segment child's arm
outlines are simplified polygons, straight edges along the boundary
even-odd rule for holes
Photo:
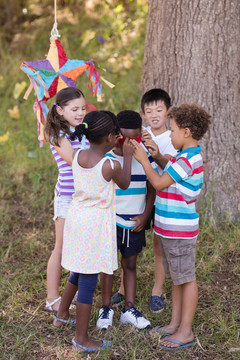
[[[123,158],[124,156],[123,169],[121,166],[119,162],[113,159],[114,163],[114,169],[111,168],[110,162],[106,161],[104,164],[102,173],[103,173],[104,178],[108,181],[113,180],[119,187],[120,188],[124,190],[127,189],[130,183],[131,179],[131,167],[132,155],[134,150],[133,146],[128,138],[126,138],[124,143],[123,146]]]
[[[162,155],[159,151],[158,145],[152,140],[148,140],[144,142],[144,145],[147,149],[153,158],[156,163],[163,169],[164,169],[166,165],[171,157],[172,156],[165,154],[166,155]]]
[[[148,179],[153,186],[156,190],[161,190],[168,187],[174,183],[174,181],[167,172],[166,172],[160,176],[152,167],[148,159],[148,157],[145,151],[141,145],[137,142],[135,140],[131,140],[131,141],[135,148],[133,155],[134,155],[135,159],[141,163],[144,169]]]
[[[155,189],[153,187],[150,183],[151,182],[147,181],[147,188],[146,203],[144,212],[136,217],[130,218],[130,220],[136,221],[136,225],[135,226],[131,231],[136,232],[138,232],[144,229],[148,219],[150,215],[154,204],[156,193]]]
[[[145,142],[149,140],[152,140],[152,137],[150,133],[145,129],[143,129],[142,132],[142,138],[141,140],[144,145],[145,145]]]
[[[58,141],[58,142],[60,146],[53,145],[55,149],[62,158],[63,159],[70,165],[72,165],[74,150],[69,140],[64,137],[60,137]]]

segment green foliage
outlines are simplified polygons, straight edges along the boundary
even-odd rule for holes
[[[57,172],[56,165],[47,143],[40,150],[37,138],[36,119],[33,111],[34,95],[30,95],[28,101],[22,100],[26,87],[23,82],[29,83],[27,77],[19,68],[22,61],[44,59],[49,47],[49,37],[53,22],[53,1],[44,1],[16,1],[27,8],[27,13],[13,21],[23,21],[6,36],[0,36],[0,56],[1,60],[0,79],[0,98],[1,110],[0,133],[0,160],[1,164],[0,181],[0,255],[1,275],[0,299],[1,305],[0,316],[1,348],[0,359],[81,359],[81,355],[72,351],[71,342],[74,332],[72,328],[66,327],[56,330],[51,327],[52,317],[42,310],[46,294],[46,264],[54,244],[53,205],[52,201]],[[113,340],[113,348],[106,353],[101,353],[90,358],[107,359],[199,359],[203,360],[216,359],[238,359],[239,351],[228,352],[232,348],[237,348],[239,335],[238,322],[240,231],[239,224],[233,224],[226,218],[219,223],[215,218],[206,215],[206,207],[212,211],[212,202],[209,198],[201,211],[201,229],[198,243],[197,262],[197,272],[200,292],[198,309],[194,323],[194,330],[201,345],[177,354],[162,353],[159,349],[157,340],[151,340],[146,337],[145,333],[119,323],[120,309],[115,310],[114,326],[110,332],[105,333],[104,338]],[[89,1],[63,0],[57,2],[59,7],[58,24],[62,44],[69,58],[88,59],[94,58],[106,71],[99,70],[106,79],[117,85],[113,90],[103,84],[105,96],[104,102],[99,105],[87,89],[87,79],[81,77],[78,81],[78,86],[84,91],[88,102],[92,103],[100,109],[105,108],[116,112],[128,108],[138,110],[140,97],[141,69],[143,58],[145,25],[147,10],[147,0],[127,1],[108,0],[102,1]],[[151,321],[153,326],[169,321],[171,310],[171,282],[166,280],[164,289],[167,299],[166,310],[160,315],[150,313],[148,305],[153,283],[153,262],[152,231],[147,234],[147,247],[139,257],[138,268],[137,306]],[[96,291],[90,327],[90,335],[95,338],[104,337],[95,328],[98,310],[101,305],[100,286]],[[120,269],[115,273],[114,291],[118,290]],[[63,273],[62,290],[69,273]]]

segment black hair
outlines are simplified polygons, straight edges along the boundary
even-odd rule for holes
[[[122,111],[117,114],[117,118],[118,124],[120,128],[131,129],[141,129],[142,127],[142,119],[139,113],[136,112],[131,110],[125,110],[123,111]]]
[[[202,107],[197,104],[189,104],[185,103],[177,107],[171,107],[168,112],[168,118],[174,120],[179,128],[189,128],[191,132],[193,139],[200,140],[204,135],[207,131],[211,123],[211,117]]]
[[[69,101],[83,97],[85,98],[81,90],[77,88],[73,87],[68,87],[59,91],[56,96],[56,101],[49,111],[47,115],[47,119],[45,127],[45,131],[46,137],[50,140],[53,145],[59,146],[58,139],[59,139],[60,131],[62,131],[62,137],[66,134],[70,135],[71,133],[68,121],[62,116],[57,112],[56,107],[59,106],[63,108],[67,105]]]
[[[167,109],[169,109],[171,105],[171,99],[168,93],[162,89],[160,88],[154,88],[144,93],[141,100],[141,109],[144,114],[144,106],[152,103],[156,103],[158,101],[163,101]]]
[[[117,123],[116,116],[112,112],[108,111],[93,111],[84,116],[84,122],[75,127],[75,131],[70,136],[72,140],[76,137],[81,141],[84,134],[90,143],[101,144],[103,137],[113,132],[116,134],[118,134],[120,130]]]

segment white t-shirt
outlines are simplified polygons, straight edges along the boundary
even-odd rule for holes
[[[149,126],[144,129],[146,130],[151,134],[152,138],[153,141],[158,145],[159,151],[161,154],[162,155],[168,154],[169,155],[174,156],[177,154],[177,150],[173,147],[170,136],[171,132],[172,131],[168,130],[161,134],[156,136],[153,133],[150,126]],[[163,170],[162,170],[160,166],[157,165],[157,168],[160,175],[161,175]]]

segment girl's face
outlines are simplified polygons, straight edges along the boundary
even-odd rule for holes
[[[86,114],[86,104],[85,99],[84,97],[80,97],[69,101],[66,106],[62,107],[64,108],[58,107],[57,109],[58,113],[63,116],[65,120],[69,123],[70,126],[74,128],[81,123],[82,123],[84,118]]]

